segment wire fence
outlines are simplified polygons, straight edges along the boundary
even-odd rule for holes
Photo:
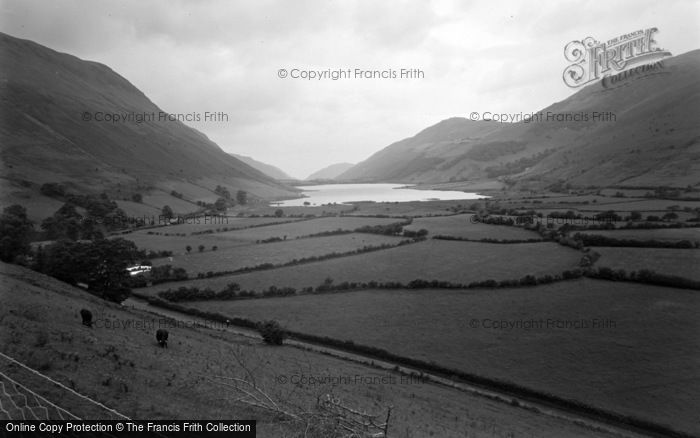
[[[127,416],[85,395],[81,394],[52,378],[0,352],[0,357],[3,370],[0,374],[0,419],[5,420],[82,420],[101,419],[130,420]],[[36,391],[52,394],[53,402]],[[10,367],[17,371],[11,378],[9,372]],[[33,385],[34,391],[28,387]],[[24,384],[18,381],[24,379]]]

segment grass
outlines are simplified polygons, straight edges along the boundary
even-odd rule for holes
[[[404,216],[418,217],[419,216],[436,216],[453,214],[452,208],[466,208],[479,200],[473,200],[445,201],[424,201],[393,203],[385,203],[363,202],[354,203],[358,208],[350,214],[355,215],[381,215]]]
[[[298,289],[309,286],[318,286],[329,276],[337,283],[345,281],[395,281],[408,282],[416,278],[429,280],[436,279],[460,283],[491,279],[515,279],[530,274],[538,276],[549,274],[560,274],[563,270],[575,268],[580,260],[582,253],[550,242],[509,245],[499,245],[483,243],[436,240],[428,240],[418,243],[359,255],[253,273],[158,285],[140,290],[145,293],[152,293],[172,287],[188,286],[209,287],[218,291],[231,282],[239,283],[243,289],[261,290],[273,286],[290,286]]]
[[[172,233],[182,233],[189,234],[209,230],[216,231],[224,228],[233,229],[240,229],[255,226],[263,226],[277,223],[298,221],[300,218],[280,217],[237,217],[221,215],[222,216],[205,216],[201,215],[196,218],[191,220],[187,223],[178,224],[160,228],[152,231]]]
[[[687,240],[691,241],[700,241],[700,228],[669,228],[665,229],[630,229],[581,231],[583,233],[601,235],[607,237],[619,239],[646,240],[673,241]]]
[[[479,239],[488,238],[508,240],[527,239],[539,239],[542,237],[537,233],[521,228],[491,225],[480,223],[471,223],[472,214],[462,214],[451,216],[416,218],[410,226],[404,227],[409,230],[418,230],[423,228],[429,230],[429,236],[444,235],[478,240]]]
[[[486,376],[503,379],[626,414],[674,426],[693,433],[700,432],[695,410],[700,400],[700,345],[696,340],[700,324],[696,319],[700,306],[700,295],[688,291],[627,283],[614,283],[583,279],[575,281],[522,289],[453,291],[437,290],[379,290],[231,302],[208,302],[188,303],[191,307],[254,319],[275,319],[295,331],[352,340],[358,343],[383,348],[391,352]],[[533,328],[495,329],[485,327],[487,321],[537,321],[541,320],[579,321],[595,319],[612,322],[598,328]]]
[[[266,263],[280,264],[307,257],[354,251],[366,246],[378,246],[384,244],[397,245],[402,239],[398,237],[366,234],[353,233],[349,234],[303,239],[294,239],[285,241],[262,244],[253,244],[246,242],[242,245],[225,246],[216,251],[211,251],[209,246],[205,252],[199,253],[195,245],[191,254],[178,257],[174,257],[172,262],[167,258],[153,260],[153,266],[168,264],[186,269],[190,275],[200,272],[235,270],[241,268],[254,266]],[[220,239],[220,243],[228,243],[229,239]],[[211,235],[207,237],[214,239]]]
[[[138,248],[157,251],[164,250],[173,251],[174,254],[186,254],[186,246],[191,246],[196,252],[199,245],[205,245],[207,251],[211,250],[212,246],[216,246],[220,249],[235,247],[250,244],[249,240],[239,239],[232,237],[222,237],[222,233],[216,231],[224,228],[235,229],[243,229],[248,227],[265,226],[272,224],[299,220],[288,218],[245,218],[223,217],[215,218],[202,216],[193,219],[188,223],[141,230],[118,236],[134,242]],[[199,232],[212,229],[213,234],[204,234],[192,235],[193,232]],[[183,234],[186,236],[180,236],[176,234]]]
[[[208,379],[212,375],[251,378],[240,364],[246,364],[258,384],[277,400],[287,400],[303,409],[313,409],[318,395],[331,393],[347,406],[374,413],[385,414],[387,406],[394,405],[390,425],[393,437],[406,438],[436,436],[449,438],[496,432],[504,436],[581,437],[592,436],[594,432],[569,422],[554,419],[526,410],[437,386],[420,383],[385,383],[397,374],[289,347],[267,347],[258,342],[216,330],[182,327],[170,329],[169,349],[157,347],[154,334],[159,322],[152,314],[104,302],[68,285],[16,266],[0,264],[0,288],[4,305],[0,309],[0,344],[4,353],[36,368],[42,368],[44,373],[132,418],[163,419],[257,419],[259,436],[272,437],[303,436],[303,431],[264,411],[258,410],[233,400],[235,394]],[[57,389],[36,376],[7,365],[3,358],[3,372],[82,418],[105,419],[110,415],[64,390]],[[136,323],[128,328],[110,329],[97,327],[90,329],[81,325],[78,313],[81,308],[91,308],[95,319]],[[298,376],[363,378],[359,383],[281,384],[280,377]],[[41,350],[27,347],[46,331],[48,336]]]
[[[700,202],[696,201],[665,200],[663,199],[640,199],[636,200],[632,199],[621,200],[619,197],[616,202],[603,203],[599,201],[597,204],[591,204],[579,207],[582,211],[597,210],[601,210],[605,211],[610,210],[614,210],[620,212],[638,211],[647,212],[652,212],[669,211],[668,207],[676,205],[682,209],[685,207],[695,208],[700,207]]]
[[[181,236],[148,235],[143,232],[117,236],[134,242],[139,249],[158,251],[172,251],[174,255],[183,255],[187,253],[186,249],[187,245],[192,247],[192,251],[196,252],[199,245],[205,245],[207,251],[211,251],[212,246],[217,246],[219,250],[250,244],[250,242],[232,239],[220,239],[217,235]]]
[[[353,230],[360,227],[368,225],[378,225],[394,223],[400,220],[393,218],[379,218],[349,217],[346,216],[342,217],[326,217],[293,223],[225,232],[217,235],[221,238],[229,238],[252,241],[268,239],[274,237],[278,237],[282,238],[285,236],[290,239],[311,234],[341,229],[346,230]]]
[[[628,272],[649,269],[663,274],[683,277],[695,280],[700,280],[700,250],[691,249],[687,250],[678,250],[666,248],[636,248],[614,247],[596,247],[592,249],[602,255],[596,263],[597,267],[608,267],[614,269],[623,269]]]
[[[161,209],[151,205],[129,201],[117,200],[116,202],[119,208],[123,210],[126,215],[133,218],[145,218],[145,220],[153,219],[157,222],[158,217],[161,213]]]

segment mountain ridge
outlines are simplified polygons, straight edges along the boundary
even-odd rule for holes
[[[251,157],[237,154],[233,153],[228,153],[243,162],[265,174],[277,180],[294,180],[294,178],[289,175],[281,169],[273,165],[259,161]]]
[[[339,163],[335,163],[328,166],[322,168],[314,172],[304,179],[306,180],[330,180],[334,179],[347,170],[354,166],[354,164],[345,162],[341,162]]]
[[[4,115],[0,120],[0,136],[3,177],[2,204],[24,199],[43,200],[37,192],[40,184],[52,182],[64,184],[74,192],[83,193],[107,192],[116,199],[127,199],[137,192],[165,197],[174,190],[191,200],[194,209],[194,200],[214,201],[214,187],[221,185],[233,190],[246,190],[252,197],[275,199],[291,196],[296,190],[278,182],[226,153],[204,134],[178,121],[160,119],[160,113],[167,114],[129,81],[107,66],[53,50],[31,41],[0,33],[0,106]],[[104,120],[112,115],[124,117],[117,122]]]
[[[592,84],[561,101],[553,103],[540,111],[546,118],[547,113],[577,115],[582,113],[588,117],[587,121],[548,120],[504,124],[493,121],[472,121],[461,118],[449,118],[425,129],[414,136],[391,144],[337,177],[345,181],[420,183],[433,183],[457,181],[494,180],[536,188],[564,181],[577,186],[628,184],[633,186],[686,185],[700,185],[700,128],[692,119],[700,110],[700,49],[662,60],[662,68],[654,74],[627,81],[614,88],[605,88],[599,83]],[[594,113],[614,113],[614,121],[591,120]]]

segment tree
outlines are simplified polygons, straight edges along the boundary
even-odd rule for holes
[[[59,197],[65,197],[66,193],[65,187],[57,183],[46,183],[41,186],[40,191],[43,195],[54,198]]]
[[[284,215],[284,211],[281,209],[277,209],[275,212],[275,216],[278,217],[282,217]]]
[[[247,203],[247,192],[242,190],[238,190],[236,195],[236,199],[239,204],[244,205]]]
[[[132,201],[137,203],[141,203],[142,201],[142,196],[140,193],[136,193],[132,195]]]
[[[630,214],[630,219],[633,221],[639,221],[642,219],[642,215],[640,212],[636,211],[632,211]]]
[[[33,228],[33,224],[27,217],[26,209],[20,205],[16,204],[4,208],[0,220],[0,260],[7,262],[11,262],[18,256],[29,254],[30,250],[29,242]]]
[[[264,342],[271,345],[282,345],[284,340],[286,337],[286,332],[282,328],[277,321],[269,320],[258,324],[258,330],[262,337]]]
[[[676,213],[672,212],[668,212],[662,216],[662,220],[667,221],[672,221],[678,219],[678,215]]]
[[[63,240],[47,246],[44,250],[42,272],[71,284],[84,283],[88,285],[88,291],[109,301],[120,302],[127,298],[130,293],[129,283],[130,277],[126,268],[136,260],[140,254],[133,242],[119,238],[117,239],[102,239],[86,243]]]
[[[218,247],[219,246],[214,245],[213,247],[212,245],[212,251],[217,251]]]
[[[189,254],[191,252],[192,248],[190,245],[187,245],[186,248],[187,253]]]
[[[227,204],[226,199],[222,198],[218,198],[216,202],[214,204],[214,208],[218,211],[224,211],[226,210],[226,206]]]
[[[203,252],[205,248],[205,246],[201,244],[198,247],[198,251],[201,252]]]
[[[47,218],[42,221],[41,226],[45,233],[45,238],[51,240],[65,239],[76,240],[80,238],[83,221],[83,217],[77,212],[75,206],[71,203],[67,202],[56,211],[52,216]]]
[[[170,206],[166,205],[162,208],[161,213],[161,215],[166,218],[168,219],[173,217],[174,215],[174,213]]]
[[[217,185],[215,189],[215,193],[226,199],[230,199],[231,197],[230,193],[227,188],[223,187],[224,186]]]

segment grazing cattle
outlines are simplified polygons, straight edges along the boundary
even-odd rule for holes
[[[85,309],[80,309],[80,313],[82,320],[82,324],[86,326],[91,328],[92,326],[92,314],[89,310]]]
[[[156,338],[159,344],[162,348],[167,348],[168,332],[167,330],[163,329],[158,329],[156,333]]]

